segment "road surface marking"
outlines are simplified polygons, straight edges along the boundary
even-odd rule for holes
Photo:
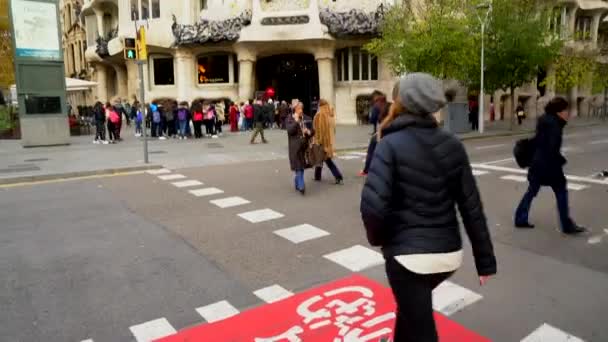
[[[324,255],[323,257],[348,269],[354,272],[358,272],[374,266],[380,265],[384,263],[384,259],[382,255],[374,250],[365,247],[360,245],[355,245],[355,246]]]
[[[514,173],[523,174],[527,174],[529,171],[521,169],[506,167],[483,164],[474,163],[470,165],[475,168],[479,168],[488,170]],[[571,181],[587,183],[604,185],[608,185],[608,179],[603,180],[577,176],[567,175],[566,178]]]
[[[177,186],[175,187],[182,188],[195,186],[199,186],[203,185],[203,183],[197,180],[184,180],[186,181],[181,181],[172,183],[172,185]]]
[[[479,146],[474,149],[479,150],[492,149],[502,147],[507,145],[505,144],[496,144],[494,145]]]
[[[211,200],[210,203],[215,205],[222,209],[227,208],[238,206],[251,203],[251,202],[243,198],[239,197],[229,197],[227,198],[219,199],[215,200]]]
[[[572,138],[581,136],[581,134],[579,133],[574,133],[570,134],[567,134],[563,135],[563,138]]]
[[[367,155],[367,153],[365,152],[351,152],[347,154],[357,156],[363,157],[366,157]]]
[[[293,293],[285,289],[279,285],[273,285],[268,287],[257,290],[252,293],[256,296],[262,300],[267,303],[273,303],[289,297],[293,295]]]
[[[593,236],[588,239],[588,244],[596,244],[601,243],[604,236],[603,234],[600,234]]]
[[[474,176],[479,176],[484,175],[490,173],[487,171],[473,169],[472,172]]]
[[[360,159],[361,158],[360,156],[346,155],[344,156],[340,156],[339,159],[346,160]]]
[[[16,183],[0,184],[0,188],[8,188],[39,185],[58,183],[75,181],[96,179],[105,178],[120,177],[124,176],[144,174],[144,171],[131,171],[129,172],[122,172],[116,173],[85,176],[69,177],[45,180],[35,181],[28,181]]]
[[[224,191],[220,189],[211,187],[213,188],[206,188],[191,190],[188,192],[197,197],[201,197],[214,195],[224,193]]]
[[[162,175],[158,176],[158,178],[165,181],[182,179],[186,178],[186,176],[179,174],[171,174],[169,175]]]
[[[566,146],[561,148],[561,152],[568,152],[577,151],[580,149],[570,146]]]
[[[542,325],[529,335],[520,341],[523,342],[581,342],[585,342],[584,341],[576,337],[562,331],[546,323]]]
[[[463,309],[467,306],[483,298],[481,295],[461,286],[449,281],[445,281],[433,290],[433,306],[434,310],[438,311],[447,316],[449,316]]]
[[[239,314],[239,310],[234,307],[228,301],[224,300],[203,307],[197,308],[196,311],[209,323],[216,322]]]
[[[177,332],[165,318],[160,318],[155,320],[144,323],[137,325],[132,326],[129,328],[134,336],[137,342],[150,342],[176,333]]]
[[[508,158],[504,159],[498,160],[486,162],[483,163],[484,165],[497,164],[513,161],[515,161],[515,159],[513,158]]]
[[[328,232],[318,228],[309,224],[303,224],[292,227],[278,230],[273,233],[288,240],[295,244],[311,240],[330,235]]]
[[[269,209],[260,209],[262,210],[257,210],[238,214],[238,216],[252,223],[258,223],[262,222],[276,219],[284,217],[284,215],[273,210]]]
[[[590,142],[591,145],[604,144],[608,143],[608,139],[604,139],[602,140],[598,140]]]
[[[160,168],[162,169],[149,170],[145,172],[151,175],[155,175],[168,174],[172,172],[171,170],[164,168]]]
[[[567,186],[568,190],[578,191],[589,188],[587,187],[589,186],[574,183],[568,183]]]
[[[510,180],[518,182],[523,182],[521,183],[527,182],[527,177],[515,175],[508,175],[506,176],[502,176],[501,179],[506,180]]]
[[[95,342],[91,339],[89,339],[81,341],[82,342]]]

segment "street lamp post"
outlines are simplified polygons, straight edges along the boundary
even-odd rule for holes
[[[484,83],[485,65],[485,51],[484,47],[485,29],[486,24],[490,14],[492,10],[491,3],[484,3],[486,4],[481,4],[476,7],[477,11],[477,15],[481,26],[481,58],[480,81],[479,106],[478,121],[478,125],[479,133],[484,133],[485,109]],[[480,15],[481,11],[485,11],[485,16]]]

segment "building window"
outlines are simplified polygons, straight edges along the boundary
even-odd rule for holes
[[[174,72],[174,65],[172,57],[156,57],[152,59],[153,61],[153,75],[154,85],[175,85]]]
[[[198,59],[198,84],[221,83],[230,83],[229,70],[229,54],[219,54],[217,55],[210,55],[200,56]]]
[[[361,81],[378,80],[378,60],[377,56],[373,55],[359,47],[352,47],[339,50],[336,56],[337,78],[338,81]]]
[[[160,0],[130,0],[131,8],[131,19],[134,21],[139,20],[143,20],[160,18],[161,11],[160,10]]]
[[[239,81],[239,63],[237,57],[236,59],[236,55],[234,55],[232,56],[233,62],[233,67],[234,79],[234,83],[238,83]]]
[[[200,8],[201,10],[205,10],[208,9],[208,1],[206,0],[200,0]]]

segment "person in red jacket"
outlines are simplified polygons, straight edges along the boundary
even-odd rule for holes
[[[235,103],[233,102],[232,101],[230,106],[229,113],[229,117],[231,128],[231,132],[238,132],[238,109]]]

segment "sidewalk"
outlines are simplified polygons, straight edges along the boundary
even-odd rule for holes
[[[229,133],[219,139],[185,140],[149,140],[149,165],[143,164],[143,141],[133,136],[132,127],[125,127],[122,134],[125,141],[112,145],[92,145],[93,136],[72,137],[70,146],[23,148],[18,140],[0,140],[0,184],[5,184],[59,178],[64,178],[140,170],[150,168],[166,167],[174,169],[248,161],[271,160],[287,157],[287,141],[286,132],[279,130],[266,130],[266,136],[270,144],[249,145],[250,133]],[[370,137],[371,126],[338,126],[336,146],[340,150],[366,149]],[[523,134],[533,131],[535,120],[528,120],[525,124],[510,132],[508,122],[500,122],[486,123],[486,133],[482,135],[475,133],[469,133],[458,135],[463,139],[470,139]],[[576,119],[570,123],[569,127],[580,127],[599,124],[596,120]]]

